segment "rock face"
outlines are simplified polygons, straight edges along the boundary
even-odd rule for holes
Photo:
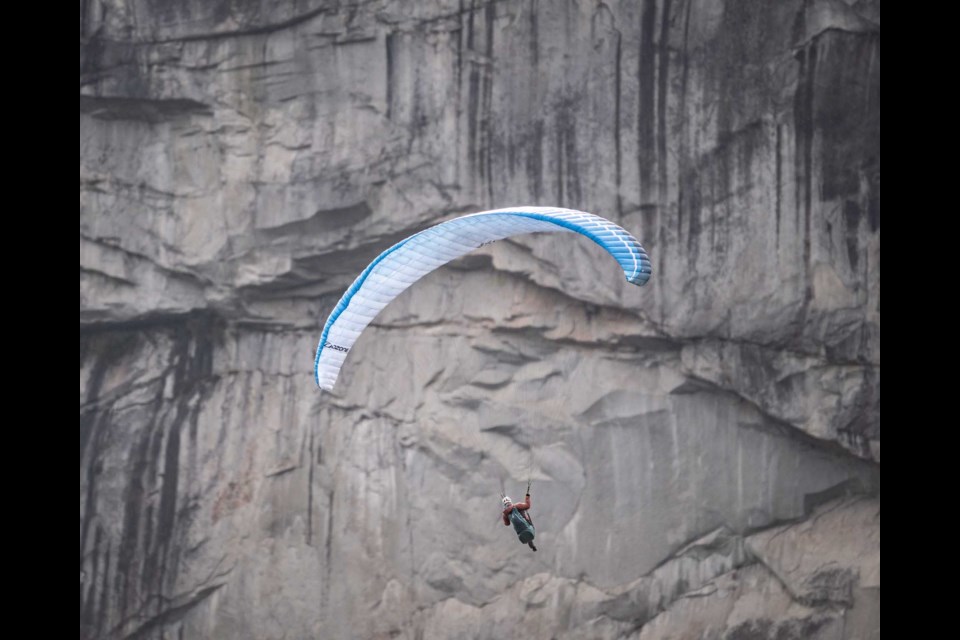
[[[535,638],[879,638],[880,282],[880,2],[811,0],[806,2],[403,2],[86,0],[80,4],[80,622],[82,638],[491,638],[522,626]],[[654,261],[654,277],[644,289],[629,286],[603,251],[582,238],[528,236],[492,244],[427,276],[386,308],[352,349],[334,393],[322,394],[312,383],[313,354],[324,319],[355,275],[385,247],[425,226],[470,211],[514,204],[565,205],[609,217],[639,237]],[[497,491],[520,494],[531,477],[539,551],[533,553],[499,522]]]

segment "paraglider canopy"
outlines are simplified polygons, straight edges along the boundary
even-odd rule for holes
[[[315,376],[318,386],[327,390],[332,389],[348,352],[362,332],[379,312],[397,296],[423,276],[446,263],[483,245],[506,237],[533,232],[562,232],[583,234],[605,249],[621,266],[628,282],[641,286],[649,280],[652,271],[649,257],[636,238],[620,226],[602,217],[576,210],[544,207],[517,207],[482,212],[463,216],[438,224],[405,239],[386,250],[365,268],[343,295],[325,324],[315,357]]]

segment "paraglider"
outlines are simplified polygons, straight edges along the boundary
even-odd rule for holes
[[[426,274],[454,259],[488,243],[511,236],[535,232],[571,232],[586,236],[606,250],[621,266],[628,282],[637,285],[644,285],[651,276],[651,262],[639,241],[623,228],[602,217],[576,210],[544,207],[518,207],[481,212],[463,216],[438,224],[405,239],[386,250],[365,268],[344,294],[325,323],[315,357],[315,378],[319,388],[332,390],[348,352],[362,332],[378,313],[398,295]]]
[[[504,526],[513,526],[520,542],[529,546],[534,553],[538,550],[533,541],[536,533],[532,518],[528,513],[532,505],[530,490],[530,483],[528,482],[524,502],[514,504],[510,497],[501,493],[501,499],[503,507],[502,518]]]

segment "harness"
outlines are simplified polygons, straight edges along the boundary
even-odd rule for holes
[[[529,516],[514,507],[510,512],[508,517],[516,532],[519,538],[520,542],[526,544],[533,540],[535,536],[535,529]]]

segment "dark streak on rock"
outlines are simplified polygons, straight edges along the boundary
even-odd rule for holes
[[[147,503],[145,510],[145,514],[143,520],[147,525],[144,531],[144,539],[141,547],[145,553],[143,570],[140,573],[140,583],[139,587],[142,592],[149,593],[153,582],[158,573],[158,566],[160,558],[157,553],[153,552],[155,548],[154,531],[152,524],[155,520],[155,509],[153,503]],[[155,477],[155,473],[148,471],[147,475],[152,478]],[[151,452],[151,460],[155,462],[155,455]],[[163,434],[158,429],[158,434]]]
[[[579,156],[577,145],[577,120],[574,114],[576,104],[571,102],[563,105],[558,114],[559,121],[558,130],[558,137],[563,143],[563,153],[565,169],[562,178],[566,183],[565,191],[568,203],[574,208],[583,208],[583,204],[581,191],[578,160]]]
[[[392,119],[393,109],[395,77],[396,33],[387,33],[385,40],[386,72],[386,120]]]
[[[681,125],[679,137],[678,191],[677,196],[677,224],[676,233],[678,241],[682,241],[683,235],[683,223],[684,203],[688,178],[686,131],[688,124],[686,114],[690,59],[689,44],[689,35],[692,1],[688,0],[685,13],[683,42],[681,84],[679,103],[679,110],[681,119]]]
[[[312,546],[313,526],[313,491],[315,467],[319,462],[314,460],[315,444],[314,440],[315,436],[315,432],[312,426],[310,428],[309,440],[308,463],[308,478],[307,521],[307,531],[306,542],[308,546]]]
[[[80,113],[102,120],[127,120],[158,123],[195,115],[210,116],[213,112],[209,105],[190,99],[167,99],[144,97],[106,97],[79,95]]]
[[[528,186],[535,202],[539,202],[543,195],[544,120],[542,113],[537,113],[522,143],[526,154],[526,175]],[[538,99],[539,74],[543,72],[539,67],[539,35],[538,4],[537,0],[532,0],[530,4],[529,17],[529,39],[530,71],[532,75],[529,90],[534,100]]]
[[[130,602],[131,586],[131,573],[134,578],[137,574],[137,555],[140,533],[140,508],[144,500],[145,492],[143,476],[148,463],[148,455],[150,436],[149,429],[140,439],[140,443],[131,453],[132,464],[129,470],[129,480],[124,496],[124,507],[122,531],[118,553],[119,595],[119,618],[126,618],[127,608]]]
[[[166,626],[177,622],[183,619],[187,613],[198,606],[224,585],[222,584],[215,584],[199,591],[185,603],[179,606],[168,608],[147,620],[130,633],[123,636],[123,640],[140,640],[150,637],[152,633]]]
[[[824,202],[843,198],[856,198],[860,192],[861,175],[865,167],[874,164],[880,158],[880,33],[852,33],[833,30],[819,35],[808,46],[811,63],[810,113],[818,138],[818,159],[822,165],[820,195]],[[813,96],[812,87],[815,83],[818,95]]]
[[[80,43],[80,79],[79,84],[81,88],[97,82],[105,72],[129,65],[135,57],[135,46],[123,43],[111,43],[96,34],[87,38],[82,39]]]
[[[538,0],[532,0],[530,7],[530,35],[529,42],[531,61],[531,67],[536,74],[538,72],[539,58],[539,45],[538,36],[539,32],[538,11]]]
[[[681,190],[689,196],[686,200],[688,214],[687,249],[688,265],[695,265],[699,254],[699,242],[701,235],[701,216],[702,200],[700,184],[696,167],[687,167],[681,181]]]
[[[79,9],[80,13],[80,22],[79,29],[81,42],[87,35],[88,28],[89,0],[81,0]]]
[[[492,116],[494,47],[494,27],[496,15],[496,2],[490,1],[485,8],[486,54],[489,63],[484,69],[484,82],[483,131],[485,143],[484,145],[483,174],[486,183],[487,193],[487,203],[492,206],[495,201],[494,190],[492,141],[494,137],[492,129],[494,125]]]
[[[655,125],[656,49],[655,35],[656,29],[656,0],[643,0],[641,24],[638,78],[638,164],[641,202],[650,201],[653,180],[654,152],[656,148]]]
[[[871,233],[874,233],[880,229],[880,157],[868,160],[865,167],[866,179],[866,196],[868,221]]]
[[[340,9],[337,2],[334,6],[325,6],[299,14],[278,22],[261,25],[244,27],[208,33],[202,33],[170,38],[161,38],[150,40],[143,40],[135,43],[141,45],[149,45],[169,43],[213,40],[267,34],[297,26],[325,13],[332,13]],[[219,5],[228,11],[221,19],[225,20],[229,17],[237,17],[230,2]]]
[[[334,514],[334,509],[335,489],[331,489],[328,493],[327,520],[326,534],[324,542],[325,547],[324,551],[325,553],[324,557],[325,579],[322,588],[322,594],[324,601],[324,607],[326,606],[331,584],[331,579],[333,568],[332,560],[333,554],[332,554],[334,526],[333,518]]]
[[[114,320],[90,324],[80,324],[80,337],[110,334],[122,334],[126,332],[148,331],[158,329],[162,329],[176,323],[186,321],[191,318],[205,315],[205,312],[188,312],[184,313],[159,313],[139,316],[129,320]]]
[[[817,48],[815,43],[806,48],[797,52],[796,57],[799,64],[798,85],[794,99],[794,124],[796,139],[795,166],[797,197],[797,213],[796,228],[801,228],[800,216],[803,215],[803,262],[805,266],[806,280],[803,305],[797,331],[802,335],[806,325],[806,318],[813,295],[811,255],[812,249],[811,226],[813,190],[813,152],[815,129],[814,122],[815,86],[817,63]]]
[[[622,172],[621,127],[622,80],[621,76],[622,60],[622,35],[619,30],[613,29],[616,35],[614,81],[615,85],[614,118],[615,173],[616,204],[618,220],[622,219],[623,213]]]
[[[94,406],[101,394],[106,375],[128,351],[133,348],[135,341],[132,336],[120,336],[116,339],[96,340],[88,336],[81,326],[80,333],[80,357],[81,365],[87,357],[95,360],[90,372],[85,404]],[[80,431],[79,440],[81,465],[87,447],[97,430],[98,418],[103,417],[92,409],[80,415]]]
[[[560,116],[558,112],[557,117],[558,122],[555,125],[556,135],[555,135],[554,158],[555,180],[557,192],[557,202],[558,206],[562,207],[566,206],[564,195],[564,172],[563,142],[562,143],[563,131],[562,126],[559,124]]]
[[[165,552],[169,550],[169,546],[173,536],[176,518],[177,493],[179,481],[179,465],[181,420],[178,419],[171,425],[164,454],[164,468],[162,480],[160,500],[158,511],[157,534],[157,545],[162,546]],[[163,572],[159,577],[162,586]]]
[[[657,159],[659,171],[659,181],[658,198],[662,207],[667,188],[667,169],[668,165],[667,150],[666,107],[668,88],[669,64],[670,58],[669,37],[671,0],[664,0],[661,19],[661,28],[658,46],[659,66],[658,72],[657,107]]]
[[[870,495],[879,493],[879,474],[876,479],[877,485],[871,489],[870,487],[864,487],[858,478],[852,477],[820,491],[803,494],[803,519],[809,518],[817,508],[830,502],[841,498],[855,496]]]
[[[543,193],[543,166],[544,124],[542,119],[538,118],[532,125],[531,138],[528,144],[526,170],[527,176],[533,196],[535,201],[539,202]]]
[[[81,548],[81,577],[79,593],[79,610],[81,635],[86,629],[88,637],[93,635],[94,623],[93,618],[95,614],[96,590],[99,576],[99,550],[101,539],[101,531],[98,527],[95,535],[94,544],[91,552],[90,561],[91,571],[87,575],[83,569],[83,560]]]
[[[782,190],[782,125],[778,124],[776,128],[775,161],[775,205],[776,227],[776,247],[779,251],[780,230],[781,226]]]
[[[845,200],[843,213],[844,221],[844,236],[847,252],[848,261],[851,271],[856,272],[858,268],[859,256],[859,231],[861,216],[861,210],[858,202],[854,200]]]
[[[89,408],[80,415],[80,469],[86,471],[85,476],[86,483],[85,500],[81,505],[80,550],[80,566],[82,571],[91,528],[97,516],[97,479],[101,471],[100,454],[109,441],[110,407],[98,408],[98,400],[102,392],[104,379],[108,371],[117,366],[123,356],[136,347],[136,338],[130,335],[110,336],[103,337],[86,335],[81,327],[80,338],[80,365],[87,359],[94,359],[88,384],[86,397]],[[91,561],[95,569],[88,578],[91,582],[85,607],[83,589],[81,593],[80,609],[82,613],[81,625],[102,627],[106,610],[102,607],[95,611],[95,586],[101,574],[97,569],[97,558],[102,538],[99,525],[94,535]],[[108,596],[106,590],[109,586],[109,545],[102,574],[104,585],[101,589],[101,601]]]
[[[111,589],[110,572],[111,546],[108,544],[104,554],[103,565],[103,583],[101,587],[101,594],[98,613],[96,623],[96,629],[98,637],[106,626],[108,607],[113,593]]]
[[[478,109],[480,85],[479,69],[476,62],[471,58],[468,62],[470,69],[468,77],[467,100],[467,120],[468,130],[467,149],[468,167],[471,172],[476,171],[477,162]],[[470,9],[467,13],[467,39],[466,48],[472,57],[475,51],[474,40],[474,18],[475,0],[471,0]]]
[[[167,368],[156,385],[152,409],[130,451],[115,575],[111,580],[109,546],[105,560],[99,564],[97,554],[102,543],[99,527],[91,555],[96,580],[103,582],[98,603],[95,607],[95,584],[86,589],[86,607],[81,589],[81,629],[104,629],[107,617],[120,619],[119,629],[153,611],[154,619],[161,618],[169,613],[163,594],[175,579],[181,545],[177,544],[178,521],[192,509],[186,505],[178,509],[178,497],[182,489],[180,474],[181,437],[184,421],[189,420],[191,437],[195,439],[198,408],[213,376],[213,352],[222,331],[221,321],[214,314],[190,314],[185,316],[169,316],[166,322],[115,323],[111,330],[81,331],[81,359],[97,357],[87,390],[89,409],[81,423],[92,421],[98,437],[92,438],[88,429],[81,429],[81,471],[86,465],[86,501],[81,530],[81,568],[88,543],[86,534],[95,510],[95,479],[101,453],[109,444],[101,434],[108,432],[112,415],[112,402],[101,399],[103,374],[100,370],[115,367],[120,357],[135,352],[151,333],[167,334],[173,345]],[[172,379],[172,391],[177,400],[172,412],[168,411],[164,379]]]

